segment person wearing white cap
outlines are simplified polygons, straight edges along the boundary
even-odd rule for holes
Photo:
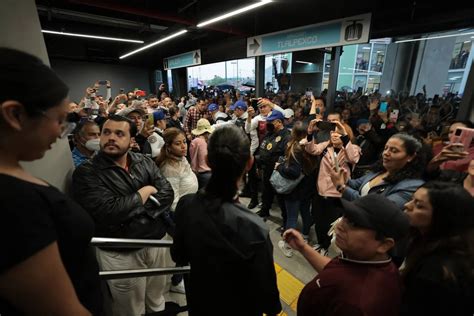
[[[199,189],[205,186],[209,180],[211,176],[211,169],[207,163],[207,144],[209,136],[214,130],[214,127],[210,125],[209,120],[202,118],[198,120],[196,128],[190,132],[196,137],[192,141],[189,149],[191,161],[191,169],[195,172],[198,179],[199,185]]]
[[[259,147],[266,133],[266,118],[271,114],[273,110],[283,113],[284,110],[277,105],[274,104],[267,99],[259,99],[258,106],[259,114],[255,116],[256,112],[253,106],[248,107],[247,112],[247,118],[245,124],[245,132],[250,135],[251,144],[250,149],[253,156],[257,155]],[[251,169],[248,173],[248,181],[251,199],[251,201],[248,206],[249,210],[255,208],[258,204],[258,181],[256,164],[255,161]]]
[[[285,118],[284,124],[286,128],[287,128],[290,130],[292,129],[294,122],[294,111],[290,108],[286,108],[283,113]]]

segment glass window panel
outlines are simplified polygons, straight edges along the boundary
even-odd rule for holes
[[[361,91],[365,91],[367,83],[367,76],[363,75],[357,75],[355,76],[354,77],[353,90],[356,91],[360,88],[363,90]]]
[[[356,59],[356,72],[363,72],[367,73],[369,64],[370,55],[371,49],[371,45],[369,44],[366,44],[362,45],[358,45],[358,47]]]
[[[385,59],[386,49],[387,45],[381,44],[375,44],[374,43],[373,48],[371,55],[371,66],[370,70],[373,72],[376,72],[381,74],[383,71],[383,67]]]

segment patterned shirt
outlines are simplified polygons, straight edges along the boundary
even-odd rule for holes
[[[75,147],[72,152],[72,156],[75,168],[76,167],[77,167],[81,164],[89,159],[89,158],[84,155]]]
[[[208,115],[209,115],[208,111],[205,111],[201,112],[196,108],[198,107],[193,107],[188,110],[188,111],[184,121],[184,128],[186,133],[191,133],[192,130],[196,128],[198,120],[202,118],[209,117]]]

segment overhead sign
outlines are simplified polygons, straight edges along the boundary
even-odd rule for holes
[[[371,18],[371,13],[365,14],[327,22],[266,34],[253,37],[247,38],[247,57],[304,50],[328,47],[357,44],[362,43],[367,43],[369,39],[369,35]]]
[[[172,56],[164,59],[164,68],[165,70],[174,69],[192,66],[201,64],[201,51],[200,49],[178,55]]]

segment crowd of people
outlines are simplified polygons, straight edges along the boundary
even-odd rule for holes
[[[474,308],[474,154],[472,121],[456,121],[457,101],[454,96],[428,98],[424,92],[414,96],[391,93],[384,97],[377,93],[370,94],[339,92],[334,103],[326,99],[325,91],[318,97],[281,91],[260,97],[235,91],[195,90],[180,98],[172,96],[162,84],[153,96],[138,89],[112,97],[112,82],[95,82],[75,104],[67,100],[68,88],[52,70],[32,56],[12,49],[0,48],[0,150],[0,180],[2,184],[0,222],[1,246],[5,254],[0,260],[0,315],[101,315],[111,311],[113,315],[137,315],[165,310],[166,276],[107,280],[107,290],[102,293],[97,270],[119,270],[165,267],[170,255],[177,266],[191,264],[190,282],[184,287],[182,275],[173,275],[171,291],[187,293],[191,315],[276,315],[282,310],[273,262],[273,247],[265,220],[275,220],[275,209],[281,213],[281,238],[277,248],[289,258],[298,250],[318,274],[304,288],[298,300],[298,315],[398,315],[429,314],[472,315]],[[72,178],[72,198],[63,194],[43,180],[28,173],[19,162],[40,159],[57,139],[68,135],[75,169]],[[90,248],[91,236],[142,239],[173,239],[171,250],[163,248],[122,249]],[[238,202],[241,195],[251,198],[247,207]],[[220,288],[209,296],[209,284]],[[313,225],[317,240],[309,238]],[[102,296],[108,296],[105,312]],[[106,96],[98,94],[104,84]]]

